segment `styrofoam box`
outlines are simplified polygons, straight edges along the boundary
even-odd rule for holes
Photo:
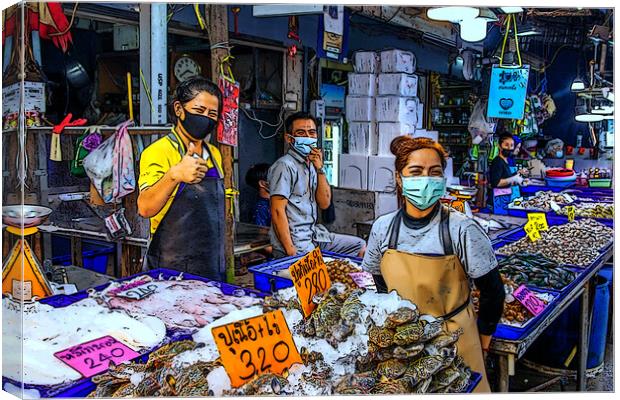
[[[349,125],[349,154],[358,155],[376,155],[376,143],[373,147],[374,138],[376,134],[376,124],[373,122],[351,122]]]
[[[419,100],[414,97],[382,96],[376,98],[376,119],[380,122],[398,122],[410,124],[414,126],[417,124],[417,110]]]
[[[376,95],[377,81],[377,74],[366,74],[348,73],[348,91],[349,95],[363,96],[367,96],[371,97]]]
[[[414,124],[386,122],[379,122],[376,137],[377,142],[376,146],[377,150],[375,155],[391,155],[390,146],[393,139],[399,136],[408,135],[412,136],[415,132],[415,128]]]
[[[437,142],[438,140],[438,131],[428,131],[424,129],[416,129],[414,134],[413,135],[414,138],[429,138]]]
[[[416,116],[417,114],[416,128],[418,129],[422,129],[423,127],[424,108],[424,104],[422,102],[418,102],[417,111]]]
[[[339,186],[343,188],[362,190],[367,190],[368,184],[368,156],[363,155],[341,154],[340,157],[340,165]]]
[[[416,75],[401,73],[389,73],[385,74],[379,74],[378,79],[378,95],[394,95],[408,97],[416,97],[418,89],[418,76]]]
[[[354,71],[357,73],[379,73],[379,58],[377,53],[373,51],[359,51],[354,53]]]
[[[415,56],[412,52],[396,49],[392,50],[387,50],[381,51],[380,58],[380,62],[381,72],[386,73],[404,73],[411,74],[415,72],[416,66],[416,60]]]
[[[375,219],[381,216],[392,212],[398,210],[398,199],[395,192],[393,193],[377,193],[376,201],[375,206]]]
[[[445,170],[444,171],[444,175],[448,180],[453,177],[454,177],[453,172],[453,159],[450,157],[448,157],[446,161],[447,161]]]
[[[395,160],[395,156],[370,156],[368,159],[368,190],[380,192],[395,192],[396,187],[394,174],[395,166],[394,164]]]
[[[359,96],[347,96],[346,101],[346,117],[348,122],[370,122],[375,120],[375,97]]]

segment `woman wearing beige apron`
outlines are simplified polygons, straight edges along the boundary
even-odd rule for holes
[[[373,225],[363,265],[365,270],[374,274],[378,287],[384,286],[388,291],[395,290],[403,297],[415,303],[421,312],[443,318],[446,330],[453,331],[462,327],[463,333],[457,343],[458,352],[473,371],[480,373],[484,376],[474,392],[491,392],[486,376],[483,352],[487,350],[502,312],[505,294],[490,240],[475,221],[460,213],[442,206],[439,201],[445,190],[446,183],[443,173],[446,163],[446,154],[442,146],[430,139],[403,137],[395,138],[390,149],[395,155],[396,183],[405,200],[402,210],[380,217]],[[479,316],[475,313],[470,297],[470,283],[472,279],[480,291]]]

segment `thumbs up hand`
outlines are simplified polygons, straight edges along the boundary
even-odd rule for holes
[[[206,161],[198,155],[194,143],[190,143],[186,153],[179,163],[172,167],[171,172],[171,176],[174,181],[195,184],[201,182],[208,170]]]

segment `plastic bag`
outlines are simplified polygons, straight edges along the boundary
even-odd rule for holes
[[[71,174],[76,177],[81,178],[88,177],[83,166],[83,160],[89,153],[97,148],[102,143],[102,139],[99,127],[89,127],[76,141],[74,158],[71,162]]]
[[[489,135],[494,133],[496,128],[496,123],[486,117],[487,104],[486,100],[479,99],[475,105],[472,112],[468,126],[468,130],[472,136],[472,141],[475,143],[480,143],[486,139]]]
[[[134,123],[131,121],[127,121],[118,126],[117,131],[87,156],[83,159],[83,165],[86,172],[100,196],[107,203],[119,202],[121,198],[135,190],[135,178],[133,162],[133,150],[131,140],[127,131],[128,125]]]

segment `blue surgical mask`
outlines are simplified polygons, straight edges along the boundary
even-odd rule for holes
[[[444,194],[446,190],[446,177],[432,177],[424,176],[406,177],[401,175],[403,188],[403,194],[410,203],[420,210],[425,210],[433,206]]]
[[[316,147],[318,140],[317,138],[301,137],[294,137],[294,141],[292,145],[296,151],[304,156],[308,156],[313,148]]]
[[[556,151],[556,158],[563,158],[563,151]]]

